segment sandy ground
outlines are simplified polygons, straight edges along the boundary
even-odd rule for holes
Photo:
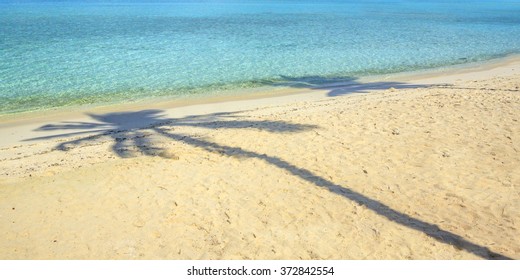
[[[3,139],[0,148],[0,259],[491,259],[520,259],[520,61],[493,68],[434,75],[404,82],[368,82],[311,90],[302,88],[306,93],[287,97],[213,104],[194,108],[159,109],[155,108],[98,113],[53,121],[41,119],[21,124],[4,123],[0,130]]]

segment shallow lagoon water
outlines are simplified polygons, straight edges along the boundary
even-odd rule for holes
[[[116,103],[163,97],[168,98],[215,95],[221,91],[264,86],[278,81],[311,79],[315,82],[399,72],[487,60],[520,51],[520,1],[465,1],[459,4],[448,1],[312,1],[165,1],[156,3],[92,2],[12,2],[0,0],[0,114],[40,110],[73,105]]]

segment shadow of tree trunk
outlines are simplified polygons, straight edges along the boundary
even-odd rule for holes
[[[467,240],[461,236],[439,228],[437,225],[426,222],[397,211],[382,203],[350,189],[339,185],[314,174],[306,169],[298,167],[280,158],[245,150],[239,147],[233,147],[221,145],[213,142],[194,138],[190,136],[170,133],[156,126],[155,131],[169,138],[192,146],[201,148],[209,152],[224,154],[230,156],[239,156],[259,159],[264,161],[269,164],[285,170],[289,172],[293,175],[318,186],[324,188],[337,195],[344,197],[365,207],[375,213],[391,221],[414,230],[421,232],[435,239],[440,242],[451,245],[485,259],[494,259],[509,260],[509,257],[494,252],[486,247],[479,245]]]

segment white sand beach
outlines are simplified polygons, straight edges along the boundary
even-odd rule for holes
[[[412,75],[398,75],[328,87],[311,88],[301,87],[296,94],[258,99],[219,102],[180,107],[133,105],[115,110],[104,108],[72,113],[59,113],[19,120],[1,120],[0,132],[0,259],[506,259],[520,259],[520,58],[514,58],[479,66]]]

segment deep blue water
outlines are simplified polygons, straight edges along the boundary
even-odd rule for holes
[[[190,95],[210,95],[222,90],[256,87],[289,78],[316,77],[325,79],[354,77],[435,67],[482,60],[520,52],[520,1],[450,1],[428,0],[320,1],[166,1],[150,3],[136,1],[74,2],[36,2],[0,0],[0,114],[46,109],[71,105],[113,103],[159,97],[180,97]]]

